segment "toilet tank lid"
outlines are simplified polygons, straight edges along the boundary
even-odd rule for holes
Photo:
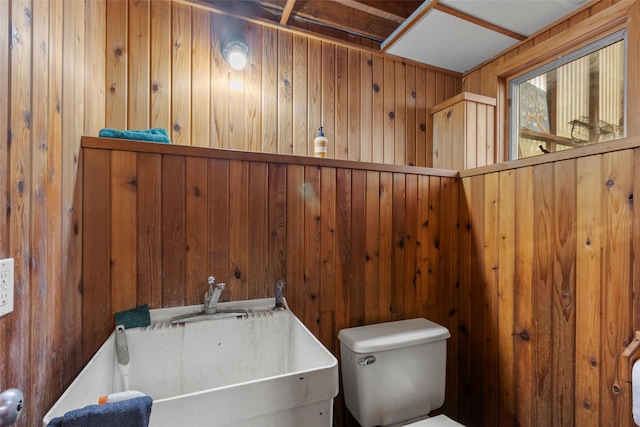
[[[443,326],[423,318],[395,321],[344,329],[339,332],[338,339],[353,351],[357,353],[369,353],[406,347],[423,344],[446,339],[450,337],[448,329]]]

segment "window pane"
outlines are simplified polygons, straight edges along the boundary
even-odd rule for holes
[[[517,155],[512,155],[515,159],[621,138],[625,135],[624,110],[625,74],[624,41],[623,39],[575,60],[516,84],[517,100]]]

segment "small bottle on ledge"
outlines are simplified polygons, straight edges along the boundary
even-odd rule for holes
[[[322,158],[326,157],[328,139],[324,135],[322,125],[318,131],[318,136],[314,140],[314,157]]]

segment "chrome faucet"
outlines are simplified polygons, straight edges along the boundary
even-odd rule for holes
[[[282,288],[286,285],[285,284],[284,280],[279,280],[276,286],[275,305],[273,308],[274,311],[280,311],[285,309],[283,302]]]
[[[213,286],[215,282],[215,278],[211,275],[208,279],[209,289],[205,294],[204,299],[204,313],[209,314],[213,314],[217,312],[217,304],[222,292],[225,287],[225,283],[218,283],[214,290]]]

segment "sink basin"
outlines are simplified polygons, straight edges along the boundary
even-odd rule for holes
[[[333,398],[338,394],[338,375],[337,360],[290,311],[272,311],[273,299],[261,299],[218,304],[221,310],[233,311],[242,308],[247,314],[173,324],[171,318],[200,311],[201,306],[178,307],[151,311],[151,325],[145,328],[126,329],[126,334],[130,359],[129,370],[130,389],[140,391],[153,397],[150,426],[264,426],[268,425],[291,426],[331,426],[333,417]],[[71,410],[97,403],[98,397],[124,390],[123,381],[116,358],[113,333],[42,420],[46,426],[50,420]]]

